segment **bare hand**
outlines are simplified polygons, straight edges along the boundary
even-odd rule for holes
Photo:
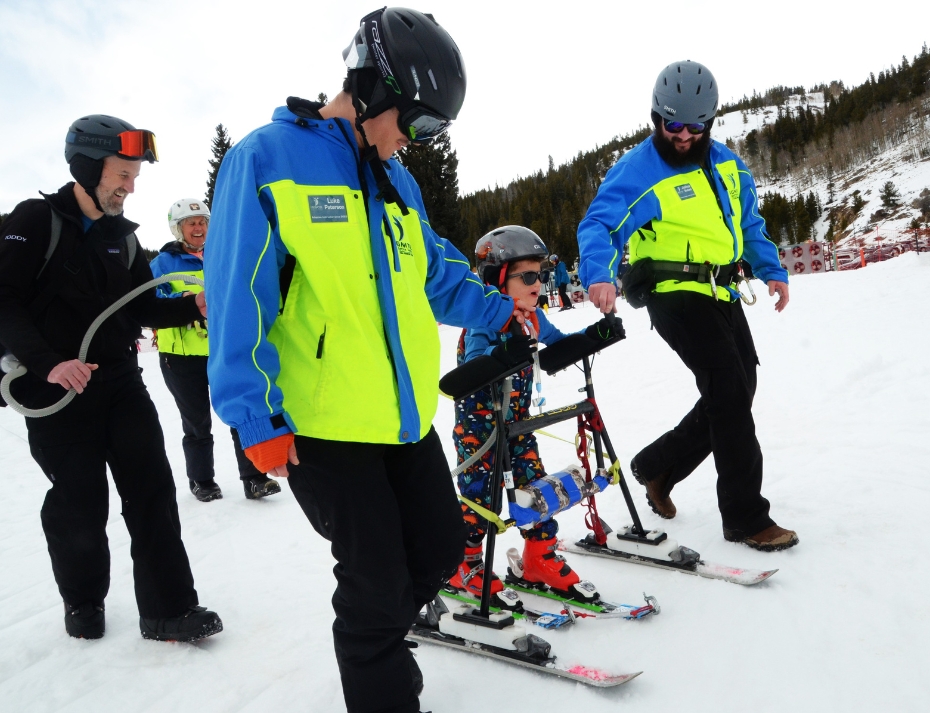
[[[287,469],[287,465],[284,464],[269,471],[268,475],[277,478],[287,478],[289,474]],[[299,461],[297,457],[296,446],[292,443],[288,449],[288,461],[295,465],[299,465]]]
[[[58,384],[67,390],[73,389],[79,394],[83,393],[86,386],[91,377],[91,372],[97,369],[99,365],[93,364],[86,364],[77,359],[61,362],[52,369],[47,378],[48,383]]]
[[[199,292],[195,297],[195,302],[204,318],[208,317],[207,316],[207,305],[206,301],[205,292]]]
[[[613,283],[602,282],[592,284],[588,290],[588,296],[591,303],[603,313],[607,313],[615,311],[616,294],[616,285]]]
[[[775,305],[776,312],[781,312],[787,305],[789,301],[789,287],[787,283],[774,280],[772,280],[767,282],[769,289],[769,295],[774,296],[777,291],[778,299]]]

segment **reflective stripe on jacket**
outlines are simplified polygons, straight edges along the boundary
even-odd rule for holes
[[[300,118],[283,106],[275,111],[273,122],[249,134],[226,154],[217,181],[206,264],[212,345],[208,369],[214,406],[221,419],[238,430],[244,448],[287,432],[330,440],[382,443],[416,442],[428,433],[438,400],[439,354],[437,320],[447,325],[503,327],[512,312],[512,301],[480,283],[459,251],[434,233],[428,223],[418,187],[406,169],[393,160],[387,162],[388,174],[410,211],[404,216],[396,204],[384,204],[367,164],[362,172],[369,198],[366,206],[359,178],[358,151],[349,121]],[[289,255],[294,261],[293,275],[282,280],[282,270]]]
[[[581,259],[579,273],[586,288],[595,283],[615,281],[624,245],[630,240],[630,263],[647,257],[661,260],[731,264],[743,257],[752,265],[755,276],[766,282],[772,279],[787,282],[787,272],[781,267],[776,247],[768,238],[764,221],[759,213],[755,183],[745,164],[723,144],[712,140],[709,155],[710,176],[700,165],[674,169],[660,157],[650,137],[623,156],[607,174],[578,229],[578,237]],[[711,286],[705,283],[669,281],[660,282],[656,291],[689,290],[711,295]]]

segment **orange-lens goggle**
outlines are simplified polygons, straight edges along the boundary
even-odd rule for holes
[[[126,158],[137,159],[145,159],[151,161],[158,161],[158,155],[155,136],[152,132],[145,130],[134,130],[120,133],[118,137],[121,141],[121,147],[118,153]]]
[[[75,145],[112,152],[120,157],[132,160],[147,160],[151,162],[159,161],[155,136],[150,130],[132,130],[122,132],[115,136],[72,132],[67,135],[66,142]]]

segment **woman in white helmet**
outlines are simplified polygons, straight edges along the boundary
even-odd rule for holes
[[[221,487],[215,482],[212,425],[207,369],[209,351],[206,319],[183,327],[157,330],[157,339],[160,365],[167,387],[174,397],[181,415],[184,436],[182,441],[191,491],[198,500],[205,502],[222,498]],[[209,208],[201,199],[185,198],[172,203],[168,217],[169,227],[175,239],[165,245],[150,265],[155,277],[171,273],[183,273],[203,278],[203,254],[210,218]],[[246,497],[255,500],[281,491],[279,485],[256,469],[242,451],[236,430],[231,429],[238,466]],[[159,297],[170,299],[201,291],[200,287],[177,281],[164,284],[158,288]]]

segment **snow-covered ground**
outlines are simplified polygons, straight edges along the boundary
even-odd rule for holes
[[[783,553],[761,553],[723,540],[715,500],[713,463],[707,462],[673,492],[679,516],[665,523],[648,511],[641,486],[630,484],[643,519],[714,562],[780,570],[771,580],[752,588],[576,555],[571,563],[609,599],[636,604],[644,591],[659,598],[663,613],[640,621],[584,620],[568,631],[538,631],[565,661],[593,664],[614,671],[645,671],[635,682],[606,692],[424,644],[416,655],[427,680],[421,706],[436,713],[508,707],[518,710],[662,713],[668,711],[924,711],[930,688],[930,624],[927,513],[930,508],[930,370],[929,255],[909,255],[862,270],[794,278],[789,309],[778,315],[767,295],[748,311],[762,365],[754,415],[765,458],[765,490],[776,521],[799,532],[801,545]],[[0,458],[5,488],[0,503],[0,711],[343,712],[344,708],[330,635],[333,562],[327,543],[314,533],[288,491],[260,502],[245,501],[239,489],[229,437],[218,427],[217,463],[225,499],[202,505],[186,491],[178,412],[162,382],[155,354],[142,354],[146,380],[161,414],[177,484],[184,535],[202,602],[221,613],[226,631],[199,644],[166,644],[141,640],[133,598],[129,541],[111,488],[112,587],[107,603],[107,635],[100,641],[79,641],[66,636],[38,514],[48,483],[29,455],[23,420],[9,409],[0,410]],[[606,423],[623,462],[677,421],[697,398],[691,375],[649,326],[647,314],[621,307],[629,338],[595,359],[595,381]],[[543,381],[550,406],[577,400],[582,381],[576,371]],[[628,521],[620,493],[609,491],[599,498],[600,514],[614,526]],[[543,437],[540,451],[551,469],[572,460],[572,446]],[[596,319],[592,307],[551,315],[562,330],[576,329]],[[579,508],[559,516],[564,536],[578,537],[586,533]],[[458,330],[442,327],[445,367],[452,367]],[[446,437],[452,425],[452,405],[443,398],[435,426]],[[519,535],[509,531],[498,549],[498,571]],[[550,429],[570,439],[569,423]],[[372,523],[372,547],[377,547],[377,523]]]

